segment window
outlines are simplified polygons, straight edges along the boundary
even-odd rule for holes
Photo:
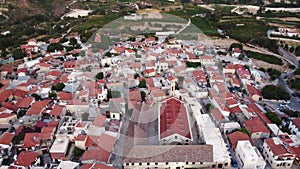
[[[156,163],[155,161],[155,165],[158,165],[157,161]]]
[[[129,163],[126,163],[126,166],[129,166]]]
[[[148,161],[147,165],[149,166],[150,164]]]
[[[132,164],[133,167],[134,165],[134,163],[130,163]]]
[[[192,164],[195,164],[195,162],[192,162]]]
[[[190,162],[186,162],[186,165],[190,164],[188,163]]]
[[[178,137],[176,136],[173,138],[178,139]]]
[[[215,168],[217,166],[214,164],[213,163],[212,168]]]
[[[115,118],[115,114],[113,114],[113,118]]]
[[[142,164],[143,163],[139,163],[140,167]]]
[[[166,165],[168,165],[168,162],[166,162]]]

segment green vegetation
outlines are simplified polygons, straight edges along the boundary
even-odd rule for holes
[[[282,109],[284,110],[280,110],[287,115],[292,118],[292,117],[299,118],[300,116],[300,112],[299,111],[295,111],[287,109]]]
[[[278,86],[270,85],[268,85],[264,87],[261,91],[263,98],[267,99],[284,100],[289,100],[290,98],[290,97],[289,93],[285,91],[282,87]]]
[[[49,93],[49,98],[57,98],[57,96],[56,92],[52,91],[50,92]]]
[[[113,98],[120,98],[121,97],[121,93],[118,91],[110,91],[109,89],[108,93],[108,97],[107,95],[108,99]]]
[[[295,49],[295,54],[298,56],[300,56],[300,46],[297,46]]]
[[[52,90],[61,91],[65,88],[65,84],[63,83],[57,83],[56,85],[52,86]]]
[[[213,107],[213,105],[209,103],[205,105],[205,109],[208,113]]]
[[[278,70],[274,68],[275,69],[271,68],[268,68],[267,71],[271,79],[274,80],[278,79],[278,78],[281,74],[282,73]]]
[[[240,48],[238,49],[243,50],[243,45],[239,43],[232,43],[230,46],[229,50],[232,50],[234,48]]]
[[[96,76],[95,78],[98,79],[103,79],[104,77],[104,76],[103,72],[99,72]]]
[[[21,49],[19,48],[17,48],[13,50],[12,53],[14,59],[16,60],[17,59],[21,59],[25,57],[26,57],[26,53]]]
[[[275,112],[268,112],[265,114],[266,116],[270,121],[278,126],[281,126],[282,125],[282,121]]]
[[[81,117],[83,121],[87,121],[89,116],[89,113],[86,112],[82,114]]]
[[[49,46],[47,48],[47,52],[54,52],[59,50],[63,50],[64,48],[61,43],[53,43],[49,44]]]
[[[288,84],[292,87],[291,88],[298,90],[300,90],[300,78],[294,78],[296,79],[292,79],[288,80]]]
[[[34,93],[30,95],[36,99],[34,100],[42,100],[41,96],[36,93]]]
[[[13,138],[12,143],[15,145],[20,144],[22,140],[23,142],[24,138],[24,135],[17,135]]]
[[[251,51],[246,51],[248,57],[251,58],[263,61],[271,64],[282,65],[283,65],[282,59],[276,57],[271,55],[264,54]]]
[[[144,91],[140,91],[141,97],[143,102],[144,100],[145,102],[146,94]]]
[[[233,130],[232,134],[233,133],[237,131],[243,132],[244,133],[248,135],[249,136],[251,136],[251,133],[245,128],[238,128],[240,129]]]
[[[193,68],[201,67],[201,63],[199,62],[189,62],[189,60],[186,64],[187,67],[190,68],[192,67]]]
[[[76,147],[75,147],[72,152],[73,154],[73,160],[80,159],[81,155],[82,156],[84,152],[85,151],[80,149]]]
[[[147,87],[146,82],[146,81],[147,80],[143,79],[141,80],[140,81],[138,87],[141,88],[146,88]]]

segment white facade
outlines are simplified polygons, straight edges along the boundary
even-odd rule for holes
[[[235,150],[237,159],[240,164],[241,168],[246,169],[264,169],[266,164],[264,161],[264,160],[258,151],[255,151],[255,147],[251,145],[250,141],[248,140],[241,140],[243,141],[238,141],[237,146]]]
[[[163,70],[164,71],[168,69],[168,63],[166,62],[159,62],[155,64],[155,70],[159,70],[157,71]]]
[[[279,154],[274,154],[272,148],[276,148],[276,146],[282,146],[286,147],[280,140],[279,138],[269,138],[271,139],[275,140],[274,141],[275,147],[273,145],[271,149],[271,147],[265,140],[263,144],[263,154],[266,160],[270,164],[273,169],[284,169],[291,168],[295,158],[295,155],[287,152],[283,152]]]
[[[300,137],[300,132],[298,127],[294,124],[293,120],[292,119],[291,121],[288,128],[289,128],[291,132],[297,136],[299,139]]]

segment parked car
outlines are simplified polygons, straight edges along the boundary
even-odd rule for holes
[[[232,167],[238,167],[237,161],[233,158],[231,158],[231,163]]]

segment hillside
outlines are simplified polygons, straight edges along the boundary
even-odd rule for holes
[[[7,15],[10,19],[11,22],[21,21],[24,17],[28,16],[39,15],[44,15],[48,17],[52,17],[59,16],[65,13],[67,4],[68,4],[73,1],[71,0],[0,0],[1,7],[5,9],[2,9],[3,14]]]

